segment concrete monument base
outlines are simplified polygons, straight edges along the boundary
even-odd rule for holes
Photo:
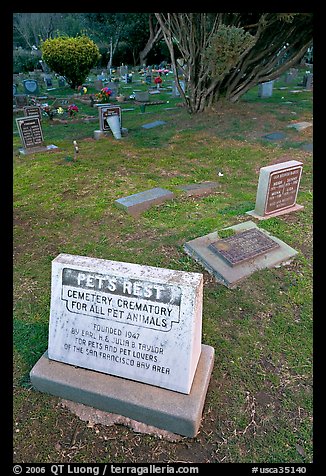
[[[171,432],[193,438],[197,434],[200,424],[207,391],[214,363],[214,347],[203,345],[195,374],[190,394],[184,394],[150,385],[81,368],[49,359],[46,351],[30,372],[31,383],[37,390],[69,400],[87,405],[97,409],[118,414]]]
[[[296,211],[302,210],[305,207],[297,204],[295,205],[282,210],[276,211],[267,215],[260,215],[254,210],[246,212],[246,214],[250,215],[255,218],[259,220],[264,220],[278,216],[284,215]]]
[[[35,153],[45,152],[59,149],[58,147],[52,144],[47,146],[42,146],[27,148],[21,148],[19,149],[19,153],[22,155],[29,155]]]
[[[241,280],[249,276],[256,271],[267,268],[271,268],[288,261],[295,257],[298,253],[297,251],[279,239],[271,235],[265,230],[259,229],[254,222],[249,221],[223,229],[226,230],[233,230],[236,234],[248,230],[255,229],[259,230],[265,235],[273,240],[278,247],[260,255],[236,265],[237,266],[230,266],[223,257],[215,253],[211,248],[212,243],[216,242],[219,238],[217,231],[190,241],[185,243],[184,247],[184,251],[207,270],[215,278],[217,282],[231,288],[235,287]]]

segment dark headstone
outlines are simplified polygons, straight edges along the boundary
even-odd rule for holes
[[[30,116],[32,117],[17,118],[16,121],[19,132],[22,142],[24,148],[27,149],[39,147],[44,145],[43,135],[40,120],[38,116]]]
[[[40,106],[28,106],[24,107],[24,116],[27,117],[34,116],[38,116],[41,121],[42,117],[42,110]]]
[[[111,116],[115,116],[115,115],[119,116],[120,124],[121,126],[121,108],[118,106],[113,106],[109,105],[111,106],[98,106],[99,112],[100,131],[110,131],[111,129],[106,119]]]
[[[14,98],[15,99],[15,103],[17,107],[22,107],[27,106],[28,102],[28,98],[26,94],[16,94]]]

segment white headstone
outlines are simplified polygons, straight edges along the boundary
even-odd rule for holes
[[[129,379],[183,393],[189,394],[201,351],[203,274],[79,256],[60,254],[52,261],[51,301],[48,355],[50,359],[112,375]]]

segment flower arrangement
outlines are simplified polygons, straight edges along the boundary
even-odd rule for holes
[[[77,87],[78,92],[82,95],[87,93],[87,88],[84,86],[78,86],[78,89]]]
[[[75,104],[70,104],[68,108],[68,112],[70,117],[75,116],[77,113],[79,109],[78,108]]]
[[[110,96],[112,95],[112,91],[110,88],[106,87],[105,87],[101,89],[101,91],[97,94],[96,95],[97,99],[101,102],[105,103],[109,102]]]
[[[154,82],[156,85],[159,90],[160,85],[162,82],[162,80],[160,76],[158,76],[154,78]]]

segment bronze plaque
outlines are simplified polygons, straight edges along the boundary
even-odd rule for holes
[[[238,233],[233,236],[224,239],[220,239],[210,244],[209,248],[219,256],[225,259],[227,263],[233,267],[261,255],[278,248],[280,245],[256,228],[253,228],[248,230]]]
[[[274,172],[270,174],[269,184],[267,192],[264,214],[268,214],[294,206],[296,202],[297,194],[302,170],[302,166],[295,166],[287,169]]]

